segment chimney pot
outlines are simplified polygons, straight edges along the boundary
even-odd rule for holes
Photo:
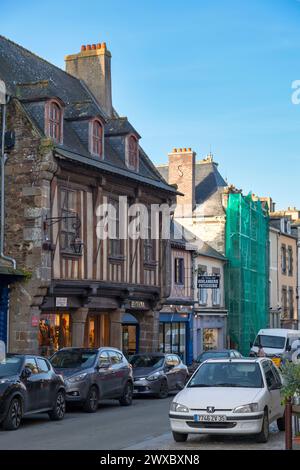
[[[88,45],[86,46],[87,50],[91,50],[91,45]]]
[[[81,51],[85,51],[86,50],[86,46],[84,45],[81,46]]]
[[[101,44],[99,42],[97,45],[97,49],[101,49]]]
[[[190,148],[188,148],[188,151],[191,152],[193,150]]]
[[[185,153],[187,150],[186,148],[183,149]]]
[[[102,44],[102,48],[106,49],[106,42],[103,42]]]
[[[96,44],[92,44],[92,50],[96,50]]]
[[[177,152],[177,148],[173,148],[173,153],[176,153]]]
[[[182,148],[180,148],[179,151],[182,152]]]

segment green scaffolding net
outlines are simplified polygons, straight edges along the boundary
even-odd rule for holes
[[[250,344],[254,339],[259,329],[268,327],[269,291],[269,224],[268,209],[262,206],[262,202],[252,200],[251,194],[246,196],[234,193],[229,195],[226,222],[226,256],[228,260],[226,268],[226,306],[228,310],[228,331],[232,344],[244,355],[249,355]]]

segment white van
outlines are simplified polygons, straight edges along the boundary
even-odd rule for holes
[[[287,352],[291,350],[292,343],[296,340],[300,340],[300,330],[295,330],[283,329],[277,328],[279,329],[261,329],[258,333],[254,342],[251,348],[252,353],[258,353],[258,346],[261,345],[263,349],[267,356],[279,355],[281,356]]]

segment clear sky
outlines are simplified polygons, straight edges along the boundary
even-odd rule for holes
[[[37,0],[0,0],[0,33],[59,66],[64,68],[64,55],[79,52],[81,44],[106,42],[112,54],[113,92],[114,105],[120,115],[127,115],[142,136],[141,144],[155,163],[167,162],[167,153],[174,147],[192,147],[202,159],[211,149],[224,177],[246,192],[251,190],[258,195],[271,195],[277,203],[277,208],[300,205],[300,105],[291,104],[292,82],[300,78],[300,0],[66,0],[41,1]]]

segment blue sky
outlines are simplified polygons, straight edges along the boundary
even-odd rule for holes
[[[300,176],[300,105],[291,104],[292,82],[300,78],[300,0],[89,0],[53,1],[23,0],[0,0],[0,33],[59,66],[64,68],[64,55],[80,51],[81,44],[106,42],[112,53],[113,103],[120,115],[127,115],[142,136],[141,144],[155,163],[167,162],[167,152],[174,147],[193,147],[200,159],[211,150],[223,176],[246,192],[251,191],[261,195],[271,195],[277,203],[277,208],[300,205],[300,192],[298,188]]]

